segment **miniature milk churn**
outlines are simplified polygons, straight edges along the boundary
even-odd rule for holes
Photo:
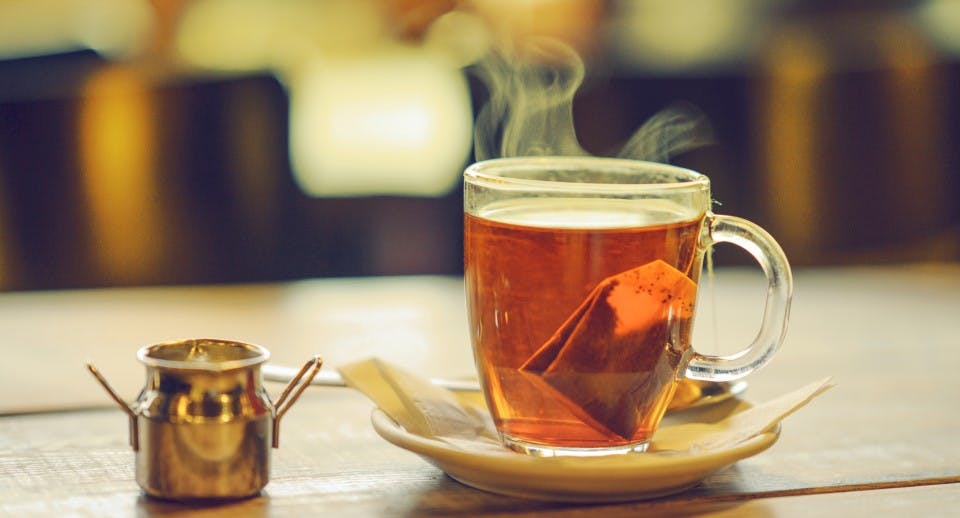
[[[260,367],[269,359],[269,353],[264,347],[240,342],[212,339],[189,339],[146,346],[138,350],[137,357],[146,367],[146,383],[137,399],[128,405],[90,362],[86,367],[129,416],[131,445],[135,453],[136,480],[147,494],[161,498],[178,500],[243,498],[257,494],[268,483],[270,470],[270,449],[277,447],[280,420],[320,369],[322,362],[318,356],[307,362],[273,404],[263,385]]]

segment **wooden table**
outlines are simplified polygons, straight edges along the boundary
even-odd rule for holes
[[[960,505],[960,332],[960,266],[954,265],[908,266],[797,271],[791,330],[782,351],[768,367],[752,376],[744,399],[759,402],[831,374],[837,386],[785,421],[780,440],[770,449],[711,476],[691,491],[659,500],[616,505],[570,506],[486,494],[455,482],[417,456],[383,441],[369,425],[371,402],[347,388],[310,388],[282,422],[280,449],[274,452],[273,479],[261,497],[218,506],[191,507],[144,498],[133,479],[133,455],[127,444],[126,419],[82,368],[82,360],[91,357],[121,392],[132,399],[143,382],[143,369],[133,356],[140,345],[189,336],[216,336],[260,343],[273,351],[273,364],[298,365],[314,352],[325,356],[328,366],[375,355],[429,375],[459,376],[472,373],[460,279],[432,277],[321,280],[269,285],[132,289],[0,294],[0,345],[6,357],[0,368],[0,515],[165,515],[188,511],[201,515],[293,515],[380,516],[450,514],[573,515],[699,514],[732,515],[951,515]],[[756,331],[764,284],[752,270],[720,270],[714,295],[716,312],[702,307],[697,328],[698,347],[713,353],[736,349]]]

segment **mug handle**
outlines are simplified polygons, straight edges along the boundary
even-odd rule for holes
[[[760,330],[750,346],[734,354],[719,356],[703,355],[695,351],[686,368],[685,376],[690,379],[720,382],[734,380],[745,376],[765,365],[777,351],[786,334],[793,288],[792,275],[786,256],[777,242],[763,229],[750,221],[736,217],[708,213],[706,219],[707,224],[700,243],[707,249],[717,243],[731,243],[745,250],[759,263],[766,277],[768,285],[764,312]]]

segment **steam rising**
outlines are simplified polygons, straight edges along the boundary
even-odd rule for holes
[[[638,129],[624,146],[618,157],[666,163],[674,156],[713,143],[713,136],[705,116],[699,109],[688,103],[675,103],[660,111],[651,117]]]
[[[586,154],[577,140],[573,122],[572,99],[584,76],[584,66],[578,55],[570,48],[554,40],[540,39],[526,47],[522,57],[492,54],[480,65],[479,72],[490,93],[490,100],[477,116],[475,128],[475,153],[478,160],[500,157],[562,155],[574,156]],[[538,64],[522,65],[526,59]]]
[[[537,156],[582,156],[588,154],[580,145],[575,132],[572,108],[574,96],[585,76],[585,67],[577,53],[568,46],[555,40],[540,39],[526,45],[520,53],[508,54],[503,52],[489,55],[478,67],[478,74],[490,91],[490,99],[477,116],[474,139],[476,160],[504,157]],[[712,143],[712,133],[704,115],[695,107],[687,103],[676,103],[655,114],[634,133],[617,157],[666,163],[673,156]]]

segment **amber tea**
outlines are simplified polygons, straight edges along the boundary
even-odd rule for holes
[[[608,448],[646,442],[672,396],[677,370],[688,348],[702,251],[697,248],[703,217],[662,200],[639,201],[572,199],[525,200],[493,206],[479,214],[465,216],[465,267],[479,370],[489,390],[486,397],[498,429],[512,440],[574,448]]]

